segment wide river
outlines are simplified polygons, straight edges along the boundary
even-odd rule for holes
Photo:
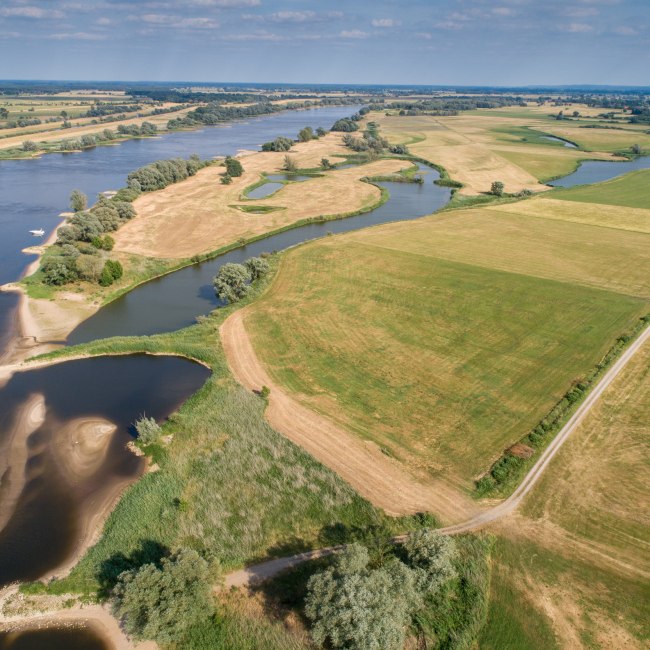
[[[84,511],[101,501],[110,485],[134,479],[142,470],[142,462],[124,449],[131,424],[142,412],[163,420],[207,379],[208,370],[182,359],[136,356],[79,360],[16,374],[0,391],[0,451],[23,460],[18,466],[0,466],[0,515],[4,490],[13,494],[12,513],[0,535],[0,585],[13,580],[35,579],[62,564],[75,550]],[[203,157],[219,156],[255,148],[280,134],[291,138],[305,125],[329,127],[337,119],[355,112],[356,107],[347,106],[288,112],[205,129],[164,135],[158,138],[128,141],[116,146],[96,148],[79,154],[51,154],[35,160],[0,161],[0,283],[17,280],[29,259],[19,250],[34,243],[27,230],[42,226],[47,232],[56,226],[72,189],[78,188],[90,195],[123,186],[128,172],[153,160],[197,153]],[[148,282],[104,308],[82,324],[68,338],[70,344],[117,335],[150,334],[178,329],[192,323],[196,316],[219,306],[212,289],[212,279],[222,263],[241,261],[265,251],[280,250],[314,238],[396,220],[412,219],[430,214],[448,202],[450,190],[433,184],[438,172],[419,165],[424,184],[380,183],[390,191],[390,200],[372,212],[343,220],[312,224],[269,237],[211,260]],[[91,471],[82,463],[82,470],[69,467],[64,453],[84,422],[110,422],[116,427],[104,445],[101,462],[93,461]],[[36,397],[41,395],[45,405],[44,418],[28,431],[24,440],[8,439],[7,432],[12,430]],[[12,332],[12,315],[16,302],[15,296],[0,293],[0,346]],[[631,163],[598,163],[597,180],[604,180],[631,170],[650,166],[649,157]],[[4,645],[8,638],[0,635],[0,647],[43,648],[43,636],[22,634],[12,640],[20,645]],[[567,185],[575,184],[569,175]]]

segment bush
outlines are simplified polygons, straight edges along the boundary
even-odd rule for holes
[[[228,263],[222,266],[219,271],[214,280],[214,286],[216,295],[222,300],[232,303],[237,302],[247,294],[249,290],[248,284],[251,280],[251,275],[249,269],[242,264]]]
[[[70,203],[71,209],[75,212],[80,212],[86,210],[87,206],[87,198],[85,194],[79,190],[76,189],[71,192],[70,199]]]
[[[411,534],[405,543],[404,547],[409,561],[409,565],[415,573],[416,585],[420,592],[427,595],[437,594],[441,587],[456,575],[453,563],[453,559],[456,553],[455,541],[450,537],[443,535],[432,529],[423,529]]]
[[[101,278],[104,264],[102,259],[97,256],[82,254],[76,260],[76,266],[80,277],[85,280],[93,282],[99,282]]]
[[[232,177],[228,174],[224,174],[226,175],[221,176],[220,182],[225,185],[231,184],[232,182]]]
[[[292,140],[285,137],[281,136],[270,142],[267,142],[262,145],[262,151],[267,151],[282,152],[289,151],[294,144]]]
[[[183,549],[169,558],[163,558],[160,568],[153,564],[147,564],[135,570],[122,572],[113,591],[113,607],[117,616],[123,619],[126,631],[138,639],[151,639],[163,645],[180,641],[190,627],[207,619],[213,611],[209,580],[209,568],[207,563],[195,550]]]
[[[60,286],[77,279],[78,275],[76,268],[75,258],[69,257],[53,257],[55,256],[46,259],[41,268],[43,275],[43,279],[44,283],[53,286]]]
[[[298,140],[301,142],[307,142],[311,140],[316,138],[314,133],[312,127],[307,126],[300,130],[298,134]]]
[[[284,160],[283,166],[283,170],[288,171],[286,172],[292,173],[296,172],[298,168],[294,158],[288,155],[285,155]]]
[[[242,165],[240,161],[235,158],[228,156],[225,160],[226,170],[228,175],[232,177],[238,177],[242,175],[244,170]]]
[[[122,277],[123,273],[123,268],[120,262],[116,260],[107,260],[105,263],[100,276],[99,283],[102,286],[110,286],[116,280]]]
[[[268,273],[270,266],[266,260],[259,257],[254,257],[249,259],[245,262],[245,266],[248,270],[251,277],[251,281],[254,281],[262,277]]]
[[[32,141],[28,140],[22,143],[22,150],[26,152],[33,152],[38,150],[38,147],[36,143]]]
[[[321,161],[320,165],[323,170],[328,170],[332,168],[333,166],[330,161],[326,158],[322,158]]]
[[[349,118],[343,118],[336,121],[332,127],[330,131],[341,132],[351,132],[359,130],[359,126],[356,121]]]
[[[492,181],[490,193],[495,196],[499,197],[503,195],[505,187],[503,182],[498,181],[494,181],[493,183]]]
[[[160,438],[163,430],[153,418],[148,418],[144,415],[135,422],[134,426],[138,435],[138,441],[143,445],[148,445],[158,441]]]

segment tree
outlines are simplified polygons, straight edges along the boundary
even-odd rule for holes
[[[316,131],[316,135],[319,137],[322,137],[326,135],[327,133],[327,131],[322,127],[318,127]]]
[[[214,280],[214,286],[216,295],[222,300],[232,303],[237,302],[243,298],[249,291],[249,287],[248,283],[252,280],[250,272],[244,265],[235,263],[227,263],[222,266],[219,271]]]
[[[409,595],[415,593],[408,588],[411,583],[409,569],[396,560],[388,566],[373,570],[368,568],[369,560],[368,551],[362,546],[353,543],[335,559],[332,567],[311,577],[308,583],[305,604],[305,613],[312,622],[312,636],[317,645],[354,650],[397,650],[403,647],[411,603]]]
[[[505,187],[503,182],[498,181],[494,181],[491,185],[491,188],[490,193],[496,196],[502,196],[504,192]]]
[[[641,155],[642,151],[641,146],[638,144],[633,144],[631,148],[633,154],[637,155]]]
[[[265,259],[258,257],[254,257],[249,259],[245,262],[245,266],[248,270],[251,277],[251,281],[254,281],[262,277],[267,274],[270,268],[269,263]]]
[[[270,142],[267,142],[262,145],[262,151],[271,151],[280,152],[289,151],[294,144],[292,140],[283,136],[279,136],[274,140]]]
[[[332,168],[332,165],[328,158],[322,158],[321,161],[320,165],[323,170],[328,170]]]
[[[161,428],[153,418],[148,418],[143,415],[135,422],[134,426],[138,435],[138,439],[144,446],[156,442],[160,439],[162,432]]]
[[[242,175],[244,170],[242,165],[240,161],[235,158],[228,156],[225,160],[226,170],[228,175],[232,177],[238,177]]]
[[[163,558],[160,569],[154,564],[145,564],[138,569],[121,573],[113,592],[113,607],[116,614],[123,619],[126,631],[138,639],[151,639],[163,645],[180,641],[188,628],[209,617],[213,609],[210,588],[209,564],[194,550],[182,549],[169,558]]]
[[[71,192],[70,199],[70,203],[71,209],[75,212],[81,212],[87,209],[87,198],[85,194],[79,190],[76,189]]]
[[[315,138],[315,136],[312,127],[307,126],[300,130],[298,134],[298,140],[301,142],[307,142]]]
[[[8,119],[9,115],[9,113],[7,109],[3,107],[0,107],[0,119],[4,120]]]
[[[220,182],[225,185],[231,184],[232,182],[232,177],[228,174],[224,174],[226,175],[221,176]]]
[[[38,148],[37,144],[33,141],[27,140],[22,143],[22,150],[26,152],[33,152],[37,150]]]
[[[81,278],[90,282],[99,282],[102,274],[104,264],[102,259],[95,255],[81,254],[76,259],[76,267]]]
[[[430,595],[435,594],[447,582],[456,575],[453,562],[456,551],[455,542],[450,536],[442,535],[434,529],[424,529],[412,533],[404,544],[410,566],[415,574],[416,586],[420,592]]]
[[[360,128],[356,121],[350,118],[343,118],[336,121],[332,127],[330,131],[345,132],[349,132],[356,131]]]
[[[297,165],[294,158],[288,155],[285,155],[284,160],[283,166],[283,170],[288,172],[293,173],[297,171]]]

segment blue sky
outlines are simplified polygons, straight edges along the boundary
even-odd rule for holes
[[[372,0],[362,1],[324,0],[0,0],[0,78],[130,80],[158,80],[346,83],[518,85],[580,83],[650,85],[650,0]]]

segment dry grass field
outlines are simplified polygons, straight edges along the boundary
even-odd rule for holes
[[[650,557],[648,543],[650,503],[647,490],[650,461],[650,429],[648,417],[650,410],[650,344],[641,350],[561,450],[540,483],[528,497],[520,515],[502,524],[493,573],[491,608],[480,648],[645,648],[649,634]]]
[[[226,244],[274,230],[307,218],[339,214],[365,209],[379,201],[381,194],[377,187],[359,180],[366,176],[391,174],[411,165],[399,160],[380,160],[353,168],[328,171],[310,180],[290,183],[271,196],[264,199],[254,200],[243,197],[244,190],[261,179],[263,172],[272,173],[281,171],[285,153],[261,152],[241,157],[245,173],[227,186],[219,183],[225,167],[211,166],[201,171],[195,176],[159,191],[145,194],[134,202],[138,215],[115,234],[116,250],[148,256],[179,259],[214,250]],[[331,134],[319,140],[294,145],[290,153],[300,168],[317,168],[324,156],[336,161],[334,156],[346,154],[338,134]],[[236,206],[247,208],[252,205],[276,209],[265,213],[244,212]]]
[[[552,131],[550,127],[555,124],[532,110],[520,108],[516,111],[476,111],[448,117],[416,116],[390,116],[374,114],[370,118],[379,123],[382,133],[392,142],[407,143],[412,153],[444,167],[452,178],[463,183],[462,194],[475,194],[489,191],[491,183],[496,180],[504,181],[506,192],[515,193],[525,189],[539,191],[547,189],[543,182],[569,173],[585,158],[612,159],[610,152],[621,147],[613,146],[588,153],[539,138],[543,133],[554,134],[573,140],[568,136]],[[583,133],[601,129],[578,129]]]
[[[496,212],[496,208],[448,212],[413,222],[392,224],[308,244],[286,254],[270,291],[246,313],[246,326],[256,350],[274,381],[289,390],[295,398],[403,462],[412,472],[442,478],[462,489],[470,489],[473,481],[506,448],[536,424],[578,377],[598,362],[615,338],[647,310],[650,297],[650,237],[638,233]]]

